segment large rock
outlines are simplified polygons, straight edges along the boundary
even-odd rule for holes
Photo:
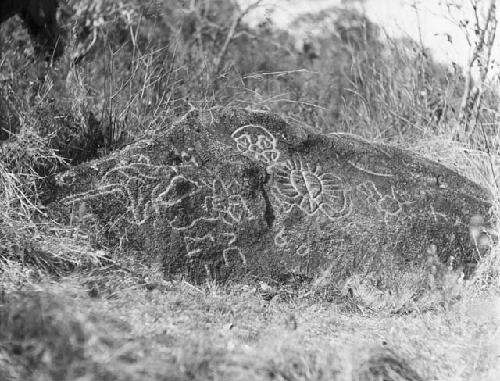
[[[453,255],[457,263],[474,262],[478,252],[469,232],[469,219],[478,215],[488,218],[489,202],[486,190],[449,169],[409,152],[389,146],[373,144],[345,134],[317,135],[289,125],[277,117],[268,114],[233,111],[218,115],[193,117],[102,159],[81,165],[59,176],[51,209],[68,223],[77,224],[99,244],[123,253],[133,253],[145,263],[161,263],[168,274],[185,274],[198,282],[208,276],[223,280],[244,274],[282,279],[287,273],[310,277],[326,269],[340,278],[355,272],[389,271],[412,264],[424,263],[431,246],[444,263]]]

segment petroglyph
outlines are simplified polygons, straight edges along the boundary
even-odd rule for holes
[[[360,163],[354,163],[353,161],[349,160],[348,159],[348,163],[352,166],[358,170],[366,173],[372,175],[382,177],[394,177],[394,174],[390,173],[386,168],[387,173],[376,172],[363,167],[358,164]]]
[[[199,218],[192,223],[188,228],[180,229],[185,231],[184,240],[188,258],[203,255],[204,253],[217,252],[221,252],[225,265],[229,265],[229,256],[238,257],[246,265],[246,258],[236,243],[238,237],[235,231],[229,226],[218,219],[210,218]]]
[[[181,162],[175,166],[179,167],[192,166],[198,167],[201,165],[201,161],[195,149],[191,147],[190,147],[186,149],[188,150],[183,150],[179,151],[178,149],[174,148],[174,153],[179,157]]]
[[[213,246],[221,245],[222,249],[222,254],[225,264],[228,265],[228,256],[239,257],[244,264],[246,264],[246,259],[240,248],[236,245],[237,237],[237,225],[241,225],[245,222],[256,218],[248,207],[245,199],[241,195],[241,186],[237,181],[232,180],[228,183],[216,178],[211,184],[205,183],[204,186],[210,190],[210,195],[205,197],[205,202],[202,208],[209,218],[201,218],[200,223],[205,226],[201,231],[208,228],[211,232],[206,236],[211,237],[209,243]],[[195,253],[192,243],[196,241],[190,241],[191,245],[185,245],[189,256]],[[200,228],[198,226],[191,230],[199,234]],[[199,246],[207,250],[207,244],[206,239],[204,245]],[[207,224],[208,220],[212,222]]]
[[[279,232],[275,235],[274,239],[274,243],[277,248],[284,250],[289,251],[296,255],[300,257],[305,257],[309,256],[311,251],[310,247],[311,245],[311,241],[308,233],[307,235],[299,237],[297,232],[291,232],[282,227]],[[297,244],[297,238],[299,242],[303,242],[305,243]]]
[[[384,221],[388,224],[390,217],[397,217],[402,211],[404,205],[409,205],[414,202],[404,201],[396,194],[393,186],[391,186],[391,194],[382,194],[377,187],[372,181],[367,181],[358,185],[356,188],[365,195],[368,203],[373,205],[376,209],[384,215]]]
[[[152,202],[151,195],[156,191],[150,187],[144,187],[144,184],[156,182],[158,178],[170,178],[176,171],[172,167],[152,165],[146,156],[139,155],[130,163],[122,162],[102,176],[99,182],[95,188],[66,198],[64,202],[68,204],[88,201],[108,195],[113,194],[125,196],[126,202],[126,208],[128,213],[132,216],[132,220],[138,225],[142,224],[151,216]]]
[[[277,147],[277,140],[267,129],[262,126],[254,124],[250,124],[239,128],[234,131],[231,136],[234,140],[239,151],[243,154],[251,157],[268,165],[275,163],[279,160],[280,152]]]
[[[156,186],[151,193],[151,204],[154,206],[156,214],[160,214],[165,208],[170,208],[180,203],[184,200],[189,198],[201,191],[199,184],[196,182],[187,178],[183,175],[177,175],[172,177],[165,189],[160,185]]]
[[[241,195],[241,186],[235,179],[227,183],[219,179],[210,182],[202,180],[199,184],[178,174],[172,181],[167,189],[159,195],[156,203],[160,209],[166,208],[165,218],[171,218],[169,224],[171,228],[183,233],[186,252],[188,257],[198,257],[219,252],[227,266],[230,258],[239,258],[244,265],[246,262],[246,258],[236,243],[238,238],[238,225],[255,218]],[[186,213],[175,207],[185,198],[200,193],[205,200],[196,213]],[[182,192],[176,191],[181,183],[185,190]]]
[[[286,212],[289,212],[295,206],[299,207],[304,213],[310,216],[320,212],[332,220],[345,216],[350,213],[351,206],[350,199],[341,178],[327,172],[323,172],[322,168],[318,165],[314,167],[309,165],[304,166],[301,160],[281,163],[274,167],[274,177],[275,181],[274,188],[278,199],[286,205]]]
[[[439,222],[439,218],[441,218],[446,222],[448,221],[448,217],[446,214],[438,212],[436,212],[433,206],[434,205],[429,205],[430,210],[430,214],[431,214],[435,222]]]
[[[238,255],[240,258],[243,264],[246,265],[246,258],[239,247],[237,245],[236,247],[237,235],[234,233],[223,233],[222,236],[227,239],[228,239],[228,241],[224,250],[223,251],[223,257],[226,265],[228,265],[228,256],[231,252],[233,256],[234,256]]]
[[[226,184],[222,181],[216,178],[211,185],[212,195],[205,198],[204,209],[218,217],[225,223],[229,225],[241,224],[246,220],[250,220],[256,218],[248,207],[245,199],[239,193],[241,190],[241,186],[234,180]]]
[[[299,246],[296,252],[297,255],[301,257],[305,257],[309,256],[310,252],[310,243],[306,243],[308,244],[303,244]]]
[[[439,260],[447,260],[451,254],[463,265],[476,260],[497,238],[483,233],[482,226],[469,229],[469,219],[476,214],[484,216],[484,224],[491,224],[489,195],[487,191],[450,170],[410,152],[388,146],[383,153],[377,145],[361,141],[355,137],[315,134],[297,125],[289,125],[272,115],[252,114],[237,110],[226,110],[220,115],[213,114],[213,122],[206,123],[211,114],[193,118],[130,145],[103,158],[77,166],[59,176],[50,216],[66,224],[70,222],[74,236],[132,258],[137,257],[144,265],[162,266],[166,275],[183,277],[194,282],[203,282],[209,277],[222,281],[232,281],[242,276],[286,282],[295,272],[298,280],[320,277],[325,269],[330,268],[332,277],[341,281],[353,273],[366,274],[375,273],[381,278],[393,271],[421,265],[427,247],[434,243],[439,249]],[[391,265],[380,271],[382,262]],[[63,197],[70,205],[60,205]],[[442,184],[448,184],[448,188],[438,188]]]
[[[283,228],[281,228],[279,232],[275,235],[274,239],[274,243],[277,247],[282,248],[286,246],[287,245],[287,241],[285,237],[285,229]]]
[[[128,163],[122,162],[104,174],[95,188],[88,191],[73,195],[63,201],[68,204],[83,202],[113,194],[125,197],[125,206],[128,214],[136,225],[143,225],[154,213],[158,215],[162,209],[172,207],[186,198],[191,197],[199,188],[197,183],[188,179],[182,175],[178,174],[178,166],[164,166],[151,164],[149,158],[143,155],[138,155]]]

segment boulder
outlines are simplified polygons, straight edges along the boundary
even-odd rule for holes
[[[447,168],[408,151],[386,145],[376,144],[345,134],[320,135],[289,124],[274,115],[232,109],[217,115],[195,115],[98,160],[83,164],[58,175],[52,194],[53,201],[49,208],[55,217],[89,235],[95,244],[123,255],[132,255],[147,264],[162,264],[166,274],[180,274],[194,281],[203,281],[208,277],[223,281],[245,275],[283,279],[293,274],[309,278],[328,270],[339,280],[357,272],[392,272],[396,269],[425,263],[430,251],[445,263],[453,256],[456,264],[473,263],[477,258],[478,248],[470,233],[469,221],[480,216],[488,222],[490,206],[489,195],[483,188]]]

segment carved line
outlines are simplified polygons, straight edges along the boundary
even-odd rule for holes
[[[187,198],[189,198],[201,192],[201,190],[198,183],[194,181],[189,179],[182,175],[177,175],[172,178],[168,186],[164,190],[159,193],[157,192],[161,189],[159,184],[154,188],[152,194],[152,203],[155,207],[155,210],[158,215],[160,212],[160,207],[169,208],[178,204]],[[185,194],[179,197],[176,197],[173,201],[168,198],[169,194],[174,188],[179,181],[192,184],[196,187],[196,191],[192,191]]]
[[[130,164],[120,164],[103,175],[96,188],[76,195],[69,196],[62,202],[69,204],[85,201],[112,194],[122,194],[127,199],[126,210],[132,221],[139,226],[145,223],[154,212],[158,216],[162,210],[172,208],[186,199],[207,190],[213,195],[205,197],[204,211],[208,214],[191,221],[188,226],[180,226],[177,215],[168,223],[172,229],[192,233],[198,223],[221,224],[233,230],[235,225],[241,223],[246,219],[256,218],[251,212],[245,200],[236,192],[240,186],[235,180],[225,183],[219,180],[214,180],[211,185],[203,181],[201,185],[179,173],[179,166],[161,166],[151,165],[149,159],[143,155],[135,157],[136,161]],[[219,237],[214,237],[212,231],[200,237],[185,236],[184,241],[188,256],[192,256],[198,253],[202,249],[195,247],[200,243],[207,240],[213,243],[218,239],[229,240],[222,253],[225,263],[228,264],[228,256],[232,253],[238,255],[246,265],[246,259],[240,248],[236,246],[237,234],[233,232],[222,232]],[[180,184],[192,185],[187,193],[179,195],[176,188]],[[160,179],[168,179],[168,184],[160,183],[145,190],[144,186],[148,182],[155,182]],[[188,162],[181,167],[197,163],[184,156]]]
[[[236,144],[237,149],[243,154],[265,163],[269,172],[274,172],[275,182],[273,189],[279,202],[286,205],[285,212],[290,212],[295,205],[309,217],[321,212],[332,221],[350,214],[352,210],[350,198],[346,191],[341,187],[342,179],[330,173],[322,173],[320,165],[313,169],[308,163],[305,167],[300,159],[295,161],[289,160],[285,163],[278,163],[281,153],[277,148],[277,138],[263,126],[254,124],[249,124],[236,129],[231,135]]]
[[[310,246],[309,248],[308,244],[304,244],[302,245],[301,245],[297,248],[296,253],[298,256],[303,257],[309,256],[310,252]]]
[[[285,229],[283,228],[281,228],[279,232],[275,235],[274,239],[274,243],[277,247],[282,248],[286,246],[287,242],[284,236],[285,234]]]
[[[288,212],[295,206],[299,207],[306,215],[311,216],[321,212],[331,220],[335,220],[339,218],[344,217],[351,211],[350,204],[350,199],[346,191],[344,190],[341,178],[328,172],[323,172],[322,168],[318,164],[315,168],[308,164],[304,165],[300,159],[295,161],[288,160],[287,162],[274,167],[274,188],[279,200],[288,206],[286,211]]]
[[[371,171],[360,166],[354,163],[350,160],[348,160],[348,163],[358,170],[366,173],[371,175],[383,177],[394,177],[394,174],[387,174],[375,172]]]
[[[264,126],[253,124],[249,124],[244,126],[237,128],[231,135],[236,144],[237,149],[243,154],[249,156],[266,164],[272,164],[278,162],[281,153],[277,148],[277,140]]]
[[[202,180],[202,188],[209,190],[210,196],[206,196],[202,209],[205,215],[193,220],[188,226],[182,227],[176,226],[175,222],[177,217],[170,223],[171,227],[179,231],[186,231],[190,234],[197,231],[196,225],[204,223],[208,223],[208,225],[221,225],[233,230],[237,224],[241,224],[245,220],[250,220],[256,218],[252,214],[245,201],[237,191],[241,187],[237,181],[233,180],[227,183],[219,179],[216,179],[209,182]],[[211,232],[199,237],[186,237],[185,242],[188,255],[192,256],[202,251],[202,249],[192,249],[196,243],[208,240],[213,243],[224,238],[229,239],[224,248],[222,254],[225,264],[228,265],[228,256],[232,253],[240,257],[244,265],[246,264],[246,258],[236,243],[238,237],[236,233],[232,232],[224,232],[214,236]],[[217,228],[211,227],[212,230]]]
[[[239,247],[235,245],[237,238],[236,234],[232,233],[223,233],[224,236],[229,237],[231,238],[228,243],[228,247],[227,248],[223,250],[223,257],[225,261],[226,265],[228,265],[228,263],[227,256],[230,251],[236,251],[245,266],[247,264],[246,259],[246,258]]]
[[[195,244],[209,240],[213,243],[215,240],[212,234],[208,233],[209,234],[206,234],[201,237],[184,237],[185,245],[186,245],[187,255],[189,257],[191,257],[203,251],[199,248],[190,249]]]
[[[448,221],[448,216],[445,214],[438,212],[436,212],[433,206],[434,205],[430,205],[431,214],[437,224],[439,217],[443,218],[446,221]]]
[[[151,165],[148,157],[139,154],[136,158],[137,161],[127,165],[122,164],[115,167],[103,175],[96,188],[76,195],[72,195],[63,200],[64,203],[73,203],[82,201],[86,201],[114,193],[122,193],[127,199],[126,211],[131,214],[134,223],[138,225],[142,225],[150,218],[153,211],[158,213],[161,206],[170,207],[193,195],[192,192],[173,201],[165,201],[165,197],[179,179],[188,181],[197,186],[196,183],[187,179],[183,175],[178,175],[178,168],[174,166],[163,166]],[[162,190],[162,185],[158,184],[149,191],[144,192],[143,184],[147,181],[158,181],[158,179],[168,178],[174,175],[166,188]]]
[[[402,211],[404,205],[410,205],[415,202],[404,202],[400,201],[395,191],[394,186],[391,185],[391,195],[381,193],[373,181],[369,180],[358,185],[356,188],[361,192],[367,196],[367,201],[372,203],[378,211],[384,215],[384,222],[387,223],[389,222],[389,217],[397,217]],[[383,205],[385,202],[393,204],[397,204],[397,209],[394,211],[389,210]]]
[[[207,241],[213,244],[217,242],[221,237],[226,238],[227,242],[222,252],[222,256],[225,264],[228,267],[229,263],[228,257],[231,252],[235,252],[240,258],[244,265],[247,263],[246,258],[236,243],[238,237],[236,233],[232,232],[226,232],[220,233],[218,237],[214,238],[213,232],[211,231],[201,236],[185,236],[184,239],[186,249],[188,257],[192,257],[202,252],[202,248],[199,248],[199,245]],[[205,222],[217,223],[221,221],[219,219],[207,218],[201,217],[192,222],[190,226],[176,229],[180,231],[187,231],[190,233],[196,233],[196,229],[192,230],[198,223]]]
[[[240,184],[236,181],[232,180],[227,184],[221,180],[217,179],[212,181],[211,186],[204,182],[206,186],[211,188],[212,196],[208,196],[205,198],[204,209],[206,210],[215,212],[217,216],[221,218],[225,223],[232,226],[236,224],[240,224],[245,220],[252,220],[257,218],[251,211],[247,204],[245,199],[241,195],[237,193],[237,190],[241,188]]]

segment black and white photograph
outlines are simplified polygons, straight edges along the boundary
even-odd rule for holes
[[[495,0],[0,0],[0,381],[500,381],[500,18],[500,4]]]

